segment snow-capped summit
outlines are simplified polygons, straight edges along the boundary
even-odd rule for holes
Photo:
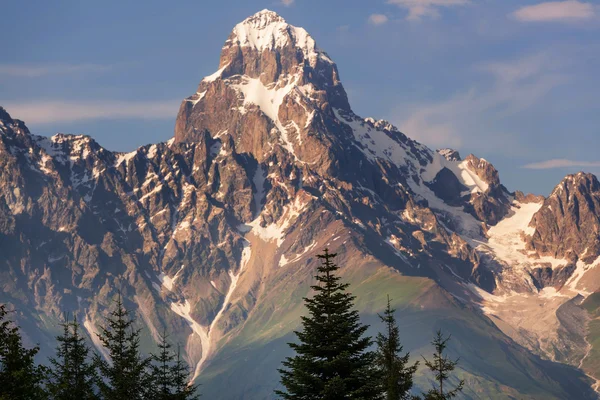
[[[462,159],[458,151],[450,148],[445,148],[443,149],[438,149],[437,152],[444,157],[449,161],[462,161]]]
[[[202,80],[195,94],[183,101],[178,115],[175,132],[176,142],[201,142],[205,131],[213,138],[229,134],[237,144],[239,151],[251,152],[261,161],[278,143],[286,150],[287,155],[298,161],[323,163],[322,157],[327,151],[326,144],[313,133],[326,131],[323,126],[325,120],[335,118],[331,108],[351,112],[346,93],[341,83],[335,63],[321,50],[316,46],[315,41],[305,30],[288,24],[282,17],[272,11],[264,10],[237,24],[222,49],[218,71]]]
[[[196,93],[183,101],[178,116],[175,131],[175,142],[206,142],[209,147],[230,141],[234,143],[236,153],[252,155],[259,163],[274,157],[280,163],[288,160],[298,165],[309,165],[316,171],[330,175],[342,170],[352,170],[358,161],[364,172],[374,167],[373,174],[379,174],[377,164],[384,160],[396,172],[387,174],[398,175],[399,182],[405,181],[406,171],[413,171],[414,183],[404,182],[427,199],[427,188],[442,196],[451,205],[466,204],[473,215],[485,222],[496,223],[508,210],[506,191],[500,189],[493,195],[501,200],[492,199],[486,192],[500,186],[495,170],[475,157],[468,158],[461,167],[459,162],[439,154],[408,138],[387,121],[360,117],[353,113],[335,65],[322,51],[318,50],[313,39],[304,29],[291,26],[281,17],[272,11],[264,10],[236,25],[222,50],[219,70],[201,81]],[[436,180],[436,176],[447,165],[457,177],[451,189],[436,184],[446,175],[446,171]],[[392,196],[401,202],[405,201],[402,189]],[[360,184],[365,187],[378,185],[371,182]],[[422,180],[428,187],[421,185]]]
[[[244,47],[249,47],[261,52],[265,50],[281,49],[290,46],[301,50],[305,59],[309,60],[313,66],[317,57],[326,62],[332,62],[326,54],[317,48],[315,41],[308,33],[305,29],[288,24],[281,16],[270,10],[265,9],[249,17],[235,26],[227,41],[225,42],[224,49],[237,46]]]

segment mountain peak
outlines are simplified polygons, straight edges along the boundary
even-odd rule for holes
[[[571,258],[575,256],[589,262],[596,258],[600,251],[600,238],[595,232],[600,232],[600,218],[597,212],[600,207],[600,183],[594,174],[580,172],[576,174],[568,175],[557,185],[552,193],[544,202],[542,206],[532,219],[530,226],[535,228],[535,232],[529,240],[529,248],[535,250],[541,255],[547,255],[562,258]]]
[[[272,23],[276,23],[281,22],[285,23],[286,22],[283,17],[271,10],[267,9],[264,9],[260,11],[245,19],[242,23],[243,24],[253,25],[260,29],[260,28]]]
[[[458,151],[450,148],[444,148],[442,149],[438,149],[437,152],[444,157],[449,161],[462,161],[462,159]]]
[[[18,119],[13,119],[6,109],[0,106],[0,134],[5,135],[30,135],[29,129],[25,126],[24,122]]]
[[[182,102],[176,124],[175,137],[176,142],[193,142],[202,140],[206,130],[214,137],[226,133],[233,136],[243,149],[266,153],[272,146],[266,142],[276,137],[270,133],[274,129],[284,147],[294,158],[301,157],[296,152],[302,153],[306,145],[304,138],[310,136],[313,141],[315,130],[322,130],[325,120],[334,118],[332,108],[351,112],[347,96],[340,80],[336,65],[317,45],[305,29],[289,25],[280,15],[268,10],[263,10],[249,17],[235,26],[222,49],[218,71],[202,80],[195,93]],[[247,140],[248,149],[240,144]],[[249,132],[254,132],[251,139]]]
[[[317,57],[325,61],[332,62],[323,52],[318,49],[314,40],[305,29],[288,24],[285,19],[278,14],[267,9],[261,11],[247,18],[235,26],[222,49],[226,50],[233,47],[240,47],[251,48],[261,52],[268,50],[281,49],[290,47],[300,49],[304,54],[305,58],[314,60]]]
[[[12,121],[12,119],[8,112],[2,107],[0,105],[0,120],[3,121]]]
[[[568,175],[556,186],[551,195],[555,197],[560,196],[566,191],[567,193],[574,192],[588,194],[596,192],[599,190],[600,184],[596,176],[590,173],[579,172],[577,173]]]
[[[287,37],[286,33],[292,30],[303,31],[304,34],[308,35],[304,29],[292,27],[278,14],[269,10],[265,9],[247,18],[243,21],[235,26],[229,38],[225,43],[225,47],[237,45],[244,47],[252,47],[258,50],[271,49],[275,47],[281,47],[287,43]]]

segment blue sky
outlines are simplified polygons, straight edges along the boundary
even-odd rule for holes
[[[4,39],[0,60],[0,102],[14,118],[23,119],[35,134],[51,135],[57,132],[89,134],[107,149],[124,151],[172,137],[176,114],[181,100],[195,92],[199,80],[217,70],[220,49],[235,23],[266,7],[279,13],[291,24],[304,27],[336,62],[355,113],[390,120],[409,136],[434,148],[451,147],[486,158],[499,169],[502,181],[509,189],[546,194],[567,174],[581,170],[600,174],[600,5],[580,0],[545,2],[538,0],[380,0],[154,1],[135,2],[111,1],[54,1],[5,2],[0,34]]]

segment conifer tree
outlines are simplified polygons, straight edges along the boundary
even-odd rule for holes
[[[167,340],[166,329],[161,336],[160,334],[160,342],[158,343],[159,353],[152,355],[151,376],[153,392],[150,394],[150,398],[154,400],[166,400],[171,398],[173,381],[172,372],[172,365],[175,358],[171,351],[171,345]]]
[[[86,344],[85,338],[81,336],[79,330],[80,326],[75,315],[72,321],[65,314],[65,320],[61,325],[63,329],[63,334],[57,337],[58,344],[55,358],[51,358],[50,362],[52,366],[48,375],[47,389],[52,400],[96,400],[98,397],[95,392],[95,386],[96,376],[94,364],[89,361],[89,348]]]
[[[279,369],[282,384],[286,390],[275,392],[285,399],[327,400],[354,399],[373,399],[379,397],[379,384],[374,365],[375,354],[367,350],[372,343],[371,338],[364,335],[368,327],[360,323],[358,311],[353,310],[354,296],[347,292],[348,284],[339,283],[340,278],[335,274],[339,267],[332,262],[336,254],[330,254],[326,248],[324,254],[318,256],[322,261],[316,277],[318,284],[311,287],[316,293],[313,298],[304,299],[310,315],[302,317],[302,330],[295,332],[299,342],[288,344],[297,353],[283,362],[284,369]]]
[[[174,400],[195,400],[199,398],[201,394],[197,394],[198,386],[190,382],[189,383],[190,370],[188,366],[182,358],[180,348],[178,344],[177,348],[177,352],[174,364],[172,368],[173,383],[175,390]]]
[[[149,394],[149,398],[153,400],[190,400],[198,397],[195,393],[198,386],[188,384],[189,370],[185,362],[181,359],[179,347],[178,345],[177,355],[172,352],[166,331],[164,331],[160,338],[158,354],[152,356],[151,376],[153,392]]]
[[[98,336],[108,353],[108,360],[104,359],[99,355],[95,355],[95,363],[101,376],[97,381],[101,397],[105,400],[144,400],[149,392],[153,391],[148,370],[151,359],[147,357],[143,357],[140,352],[140,330],[133,327],[135,321],[124,307],[120,293],[116,302],[116,307],[111,313],[107,321],[107,326],[101,327],[101,331]]]
[[[380,372],[382,391],[386,400],[403,400],[415,398],[410,393],[413,383],[413,377],[418,367],[418,361],[409,366],[410,353],[402,355],[403,347],[400,342],[399,331],[394,315],[395,310],[391,308],[391,301],[388,295],[387,302],[387,306],[384,314],[379,316],[385,327],[384,333],[379,333],[376,339],[377,347],[376,365]]]
[[[424,358],[425,364],[434,375],[434,379],[437,385],[430,389],[425,396],[425,400],[446,400],[454,398],[463,390],[464,384],[463,380],[459,381],[458,385],[448,391],[444,391],[444,385],[450,377],[450,373],[454,370],[459,360],[452,360],[445,356],[444,352],[451,337],[450,335],[444,338],[441,330],[438,330],[431,344],[433,345],[435,350],[433,360],[429,361]]]
[[[14,324],[14,322],[8,319],[9,312],[4,304],[0,304],[0,400],[31,400],[44,399],[46,395],[42,385],[46,372],[44,367],[36,365],[34,358],[39,351],[39,347],[28,349],[23,346],[19,327]]]

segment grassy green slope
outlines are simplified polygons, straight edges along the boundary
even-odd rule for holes
[[[600,379],[600,292],[596,292],[586,298],[582,305],[588,313],[591,319],[588,324],[588,332],[586,336],[586,339],[590,345],[590,349],[582,363],[581,367],[587,374],[597,379]]]
[[[460,370],[456,373],[467,382],[466,399],[538,399],[597,398],[590,390],[587,378],[574,368],[541,360],[515,344],[498,330],[491,322],[476,311],[458,304],[433,282],[425,278],[410,278],[387,269],[372,265],[347,272],[344,278],[352,284],[351,290],[357,297],[356,303],[364,322],[371,325],[370,334],[374,335],[379,325],[377,314],[384,305],[388,294],[392,297],[401,327],[403,343],[416,359],[431,353],[429,342],[435,330],[441,329],[453,335],[450,352],[452,356],[461,357]],[[210,363],[199,380],[206,398],[217,399],[273,399],[273,390],[278,384],[279,376],[277,370],[281,362],[290,352],[286,343],[295,339],[292,331],[298,327],[299,316],[304,312],[302,297],[308,293],[309,281],[304,280],[292,286],[284,278],[280,283],[268,288],[239,334],[229,341],[225,338],[218,356]],[[427,375],[422,367],[416,380],[421,389],[428,386]],[[288,279],[295,279],[293,272]],[[294,286],[294,291],[285,290]]]

